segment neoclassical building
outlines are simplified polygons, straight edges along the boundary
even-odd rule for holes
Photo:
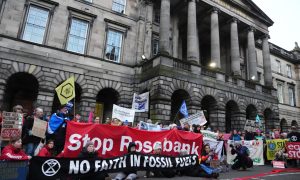
[[[293,51],[288,51],[268,42],[269,36],[268,28],[274,23],[265,13],[250,0],[113,0],[71,0],[67,1],[51,0],[0,0],[0,8],[0,104],[3,110],[10,111],[15,104],[21,104],[29,114],[34,107],[41,106],[48,115],[57,109],[59,103],[54,89],[71,75],[76,79],[76,90],[75,106],[76,112],[86,118],[91,110],[102,119],[111,117],[112,105],[117,104],[124,107],[131,107],[133,93],[150,92],[150,111],[146,113],[136,113],[136,121],[150,118],[156,121],[174,122],[181,118],[178,110],[183,100],[187,101],[187,107],[190,114],[203,110],[211,128],[229,132],[233,129],[243,129],[246,119],[253,119],[259,115],[266,130],[278,127],[285,128],[300,123],[299,96],[299,59],[300,49],[296,46]],[[278,72],[278,60],[284,67],[284,71]]]

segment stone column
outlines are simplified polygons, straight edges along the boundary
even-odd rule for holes
[[[170,0],[161,0],[160,20],[160,33],[159,38],[160,36],[159,45],[160,53],[169,55],[170,53],[170,39],[169,35],[170,33]]]
[[[247,45],[248,49],[248,56],[249,74],[249,79],[252,80],[256,81],[257,79],[257,70],[256,53],[255,45],[254,32],[254,28],[252,27],[250,27],[248,31],[247,39],[248,39]],[[254,80],[253,78],[254,76]]]
[[[145,32],[144,49],[144,55],[147,57],[151,57],[152,49],[152,28],[153,12],[153,4],[150,2],[148,2],[146,6],[146,25]]]
[[[264,37],[262,42],[263,58],[264,74],[264,78],[265,86],[273,87],[272,77],[271,64],[270,56],[269,43],[268,41],[269,37],[268,35],[264,35],[266,36]]]
[[[174,17],[173,22],[173,37],[172,35],[173,42],[172,40],[173,46],[173,57],[178,58],[178,51],[179,35],[178,21],[178,17]]]
[[[187,60],[195,63],[199,64],[200,55],[199,50],[199,43],[197,27],[196,12],[196,0],[190,0],[188,3],[188,18],[187,37]]]
[[[139,17],[137,23],[138,27],[137,42],[137,46],[136,61],[137,63],[141,62],[142,58],[141,57],[144,53],[145,34],[146,30],[145,22],[146,16],[146,7],[144,3],[142,2],[140,2],[139,5]],[[146,57],[149,58],[149,57],[150,56]]]
[[[220,58],[220,48],[219,31],[218,13],[219,10],[217,8],[213,8],[212,12],[211,13],[211,62],[217,63],[216,64],[216,68],[220,68],[221,67]]]
[[[233,18],[230,25],[230,33],[231,51],[231,69],[234,76],[241,76],[240,63],[239,45],[238,33],[237,22],[238,20],[235,18]]]

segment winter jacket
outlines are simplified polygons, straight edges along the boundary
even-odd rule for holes
[[[238,141],[242,140],[240,136],[241,135],[235,134],[231,136],[230,135],[230,140],[237,141]]]
[[[46,144],[40,151],[37,156],[44,157],[53,157],[53,150],[48,147]]]
[[[99,152],[95,151],[91,153],[86,150],[86,148],[83,148],[81,152],[78,156],[80,158],[98,158],[98,153]]]
[[[34,143],[34,144],[38,144],[41,140],[41,138],[34,136],[28,132],[31,131],[32,131],[33,126],[34,122],[34,117],[30,116],[28,116],[24,122],[22,129],[22,140],[23,144]]]
[[[3,150],[2,151],[2,155],[0,156],[0,160],[27,160],[29,159],[27,154],[25,154],[25,153],[22,149],[18,149],[13,146],[14,145],[8,144],[10,145],[5,146]]]

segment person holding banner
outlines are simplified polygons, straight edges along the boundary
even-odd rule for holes
[[[19,137],[13,137],[10,139],[10,143],[6,146],[4,148],[2,151],[2,155],[0,156],[0,160],[27,160],[31,159],[31,156],[28,156],[22,149],[22,139]]]
[[[297,130],[296,126],[292,126],[291,128],[291,132],[287,135],[287,139],[288,138],[290,142],[300,142],[300,135],[299,131],[298,133]],[[291,166],[297,167],[297,159],[290,159],[289,162],[293,165]]]
[[[25,151],[27,155],[33,156],[36,149],[38,145],[42,139],[33,135],[32,131],[35,119],[42,119],[43,117],[43,109],[38,107],[39,108],[35,108],[33,116],[28,116],[25,121],[22,128],[22,139],[23,143],[25,146]]]
[[[133,180],[137,179],[137,171],[125,171],[127,172],[122,172],[118,173],[116,177],[112,180],[122,180],[124,179],[129,180]],[[134,142],[130,142],[127,149],[128,149],[128,153],[135,153],[136,151],[136,144]]]
[[[54,157],[54,150],[53,152],[54,148],[54,141],[50,139],[51,140],[48,140],[46,144],[44,146],[39,152],[37,156],[42,157]]]
[[[70,110],[71,110],[73,106],[74,105],[70,102],[64,105],[63,105],[59,108],[59,112],[57,113],[52,114],[52,115],[48,123],[48,126],[46,138],[49,139],[54,139],[56,149],[57,153],[60,153],[63,149],[65,141],[66,129],[66,121],[68,121],[70,120],[67,115]]]

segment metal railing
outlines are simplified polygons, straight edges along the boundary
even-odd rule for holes
[[[173,59],[173,67],[177,69],[189,71],[191,71],[191,65],[181,60],[177,59]]]

